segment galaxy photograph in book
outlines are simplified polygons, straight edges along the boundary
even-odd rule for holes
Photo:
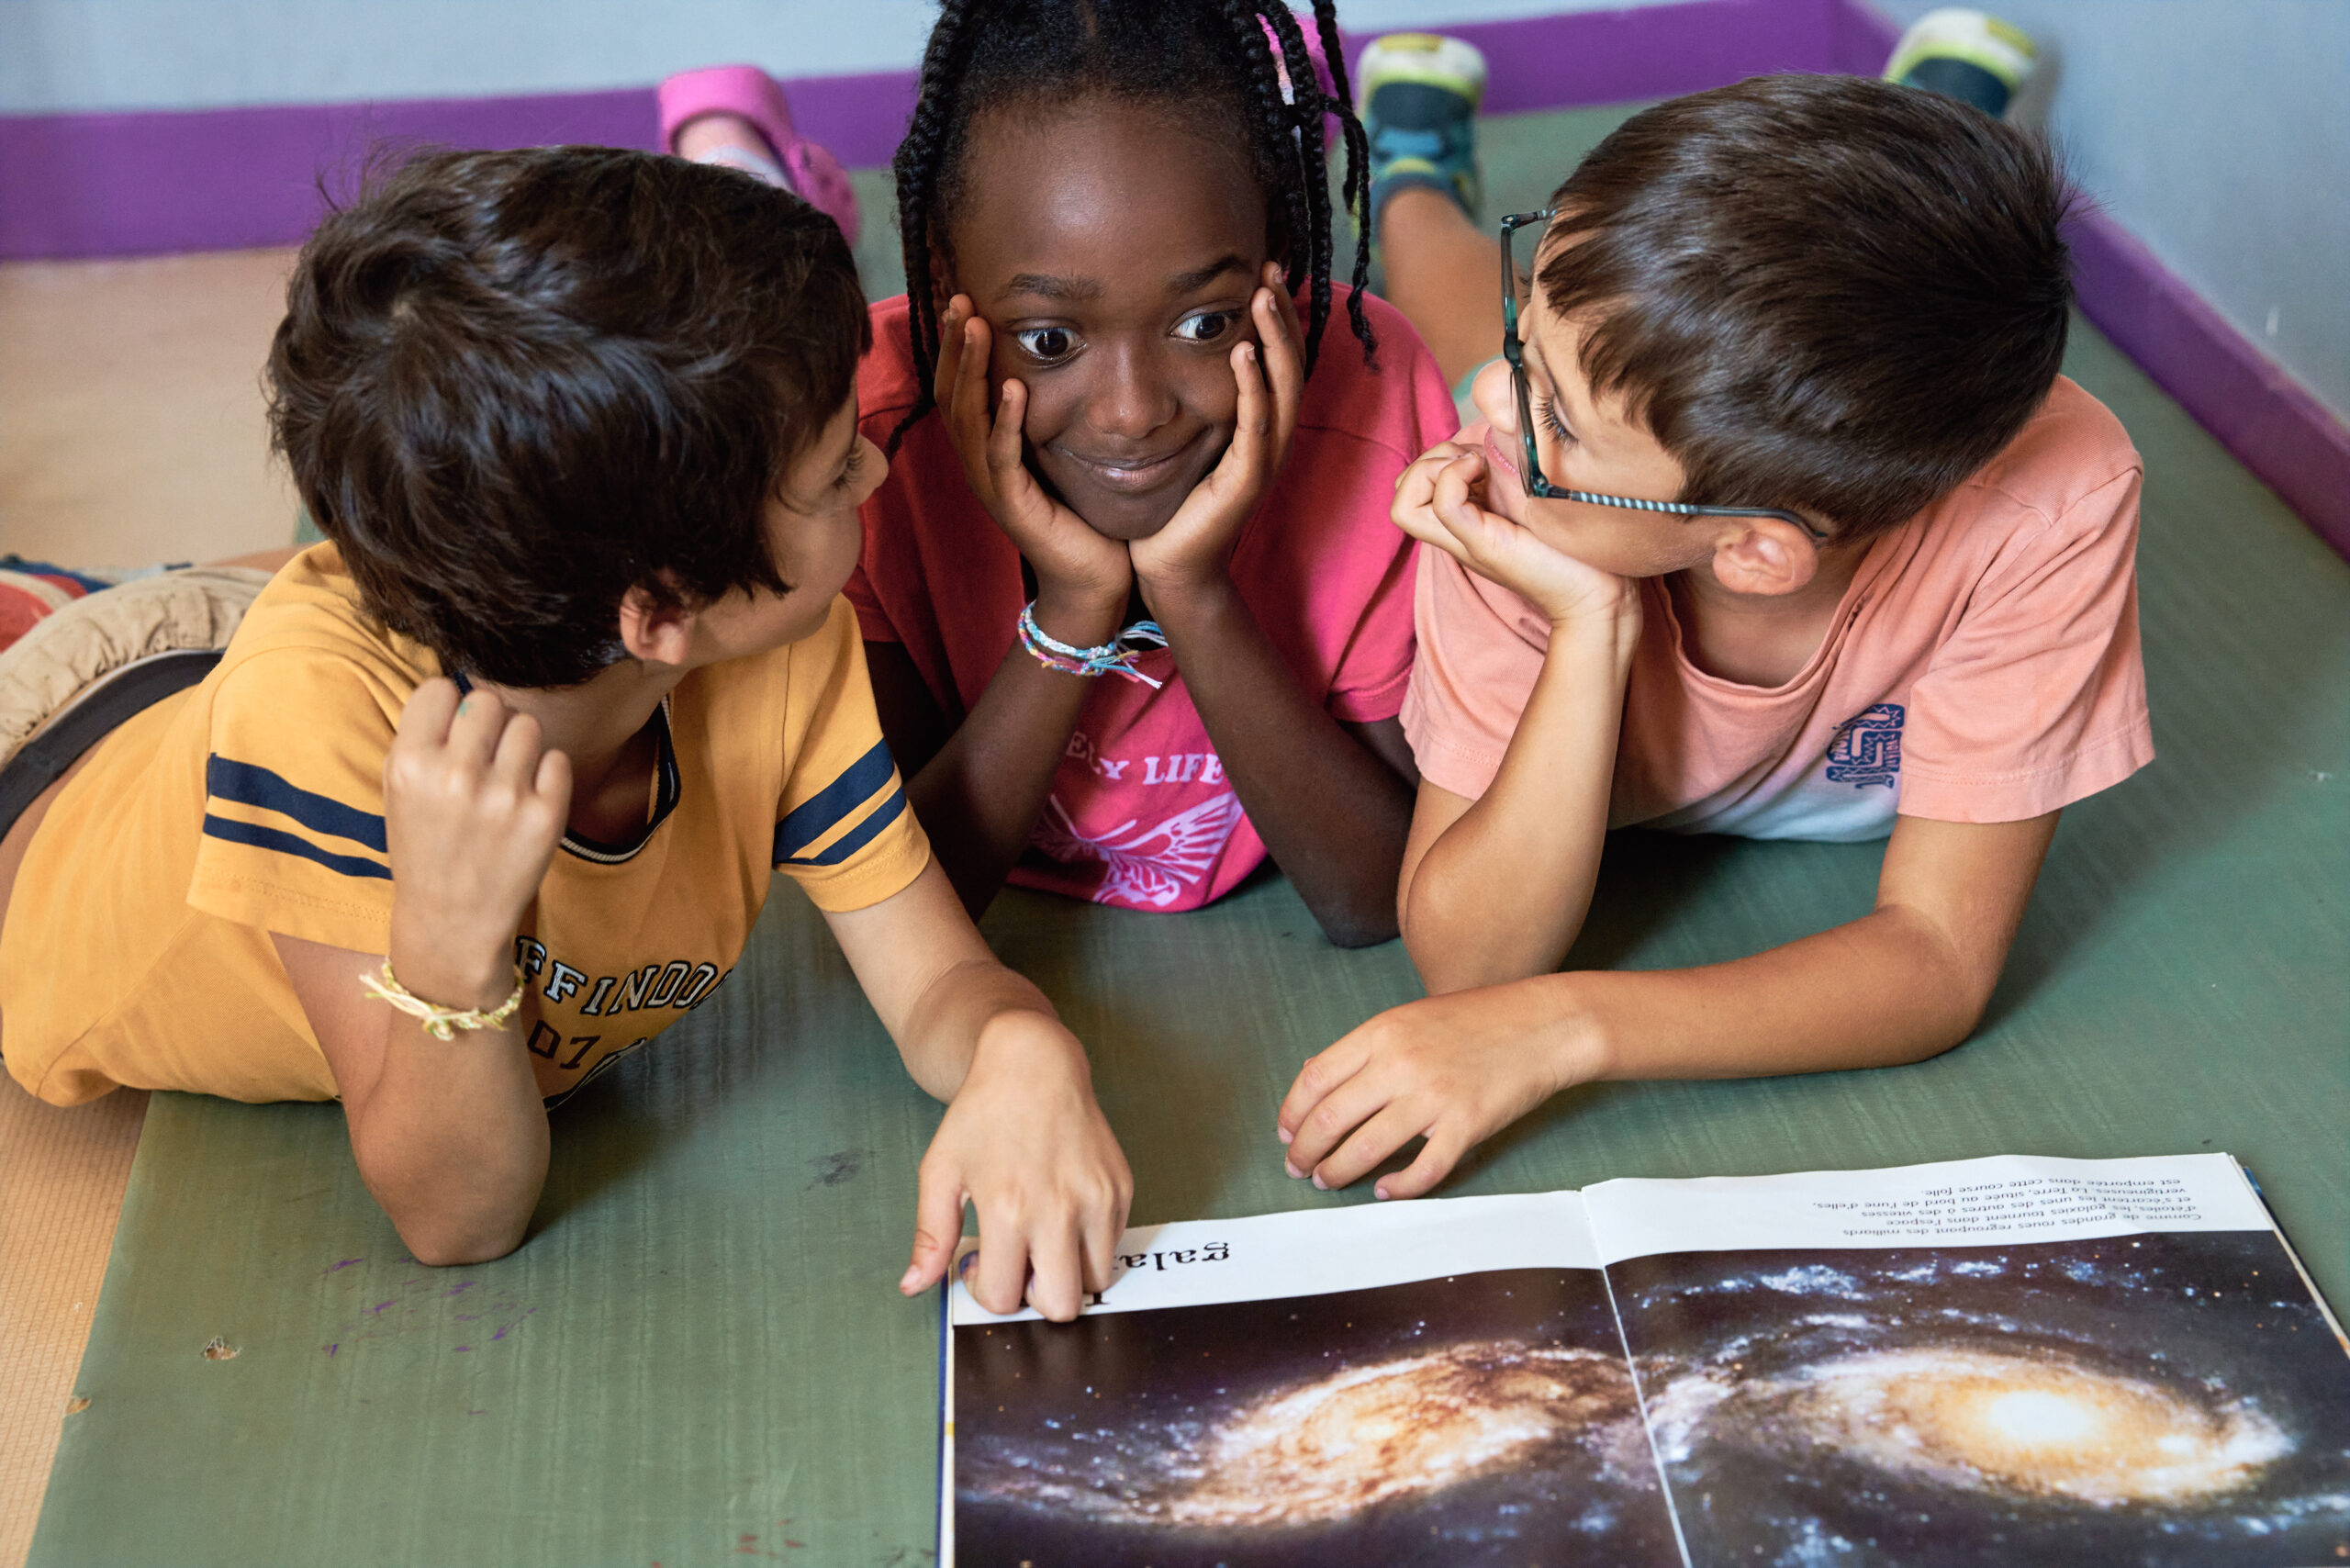
[[[1752,1563],[1919,1568],[2296,1568],[2350,1560],[2350,1361],[2272,1233],[2232,1230],[1962,1249],[1686,1253],[1633,1260],[1611,1268],[1657,1446],[1694,1568]]]
[[[1326,1295],[1087,1316],[1069,1325],[1021,1321],[954,1330],[955,1531],[957,1568],[1106,1568],[1118,1563],[1166,1568],[1325,1568],[1337,1563],[1516,1568],[1531,1562],[1643,1568],[1680,1562],[1603,1280],[1595,1271],[1530,1270],[1487,1272]]]

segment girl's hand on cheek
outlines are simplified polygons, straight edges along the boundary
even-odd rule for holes
[[[944,314],[934,395],[973,493],[1037,573],[1040,620],[1054,635],[1090,644],[1101,638],[1061,631],[1064,617],[1091,622],[1099,615],[1113,622],[1125,608],[1133,574],[1125,545],[1100,534],[1043,488],[1025,466],[1023,436],[1027,388],[1015,378],[1003,382],[998,405],[990,412],[988,382],[992,333],[967,296],[956,295]]]
[[[1485,508],[1486,459],[1483,451],[1447,442],[1434,448],[1407,469],[1396,491],[1391,516],[1408,535],[1446,552],[1472,570],[1528,599],[1557,626],[1595,616],[1628,623],[1628,632],[1638,633],[1639,595],[1633,581],[1594,567],[1544,542],[1530,530]]]
[[[1279,265],[1268,263],[1250,304],[1262,348],[1245,342],[1234,346],[1229,358],[1239,393],[1234,437],[1216,466],[1198,484],[1163,530],[1131,545],[1134,567],[1146,597],[1157,609],[1157,596],[1214,587],[1224,581],[1237,533],[1281,468],[1295,428],[1303,390],[1302,335],[1292,301],[1282,286]]]
[[[453,681],[439,678],[420,685],[404,710],[384,767],[388,854],[397,890],[390,946],[397,975],[414,993],[446,1007],[494,1007],[512,991],[512,942],[524,913],[536,897],[566,821],[572,781],[567,756],[543,748],[539,722],[479,689],[461,698]]]

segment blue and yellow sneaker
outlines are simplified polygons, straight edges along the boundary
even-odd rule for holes
[[[1970,104],[1996,118],[2006,118],[2035,70],[2038,50],[2031,39],[2019,28],[1978,10],[1949,6],[1926,13],[1908,28],[1898,41],[1884,73],[1886,80],[1929,90]]]
[[[1485,60],[1477,48],[1460,39],[1422,33],[1401,33],[1378,38],[1367,50],[1358,64],[1358,86],[1371,157],[1371,208],[1374,222],[1389,195],[1411,185],[1427,186],[1450,196],[1473,219],[1483,194],[1475,155],[1475,119],[1488,76]]]

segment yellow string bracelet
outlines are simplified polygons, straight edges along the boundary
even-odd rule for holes
[[[454,1031],[478,1031],[503,1027],[519,1010],[526,982],[519,962],[515,967],[515,990],[494,1010],[457,1010],[439,1006],[411,993],[396,979],[388,956],[382,964],[380,980],[375,975],[364,974],[359,978],[363,991],[420,1021],[423,1030],[442,1041],[453,1040]]]

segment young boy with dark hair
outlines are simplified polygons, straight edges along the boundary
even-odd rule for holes
[[[942,1277],[972,1201],[986,1235],[973,1285],[985,1302],[1066,1317],[1107,1278],[1131,1181],[1091,1094],[1085,1054],[1036,990],[990,956],[930,854],[878,731],[854,616],[839,595],[861,544],[857,511],[888,465],[858,431],[854,374],[870,331],[851,256],[835,225],[800,200],[738,174],[638,153],[574,148],[419,157],[321,224],[297,266],[270,361],[274,437],[327,543],[294,560],[261,592],[210,675],[121,722],[10,829],[0,868],[22,855],[0,931],[0,1014],[8,1070],[41,1098],[70,1104],[129,1083],[261,1100],[341,1098],[362,1175],[420,1260],[450,1264],[499,1256],[520,1242],[547,1170],[548,1109],[707,998],[733,965],[778,869],[819,905],[916,1081],[950,1104],[923,1165],[909,1293]]]
[[[1423,778],[1399,892],[1403,935],[1431,996],[1381,1015],[1306,1064],[1278,1115],[1292,1173],[1342,1186],[1417,1136],[1427,1143],[1380,1196],[1424,1193],[1473,1144],[1565,1087],[1598,1079],[1774,1074],[1915,1061],[1964,1040],[1987,1004],[2063,806],[2116,783],[2152,759],[2132,576],[2141,465],[2116,420],[2058,371],[2067,327],[2066,191],[2046,147],[1962,104],[1911,88],[1850,78],[1785,76],[1680,98],[1631,118],[1557,190],[1550,212],[1504,220],[1531,265],[1500,262],[1458,207],[1460,136],[1413,126],[1422,168],[1389,169],[1382,237],[1393,292],[1432,302],[1431,341],[1465,342],[1478,271],[1505,354],[1473,374],[1477,422],[1426,455],[1399,486],[1394,516],[1425,547],[1416,589],[1418,658],[1403,716]],[[1853,842],[1889,834],[1874,910],[1859,920],[1740,960],[1678,971],[1557,973],[1586,913],[1606,828],[1622,825]],[[1411,45],[1393,111],[1426,117],[1441,46]],[[1373,135],[1383,129],[1377,59],[1364,67]]]

